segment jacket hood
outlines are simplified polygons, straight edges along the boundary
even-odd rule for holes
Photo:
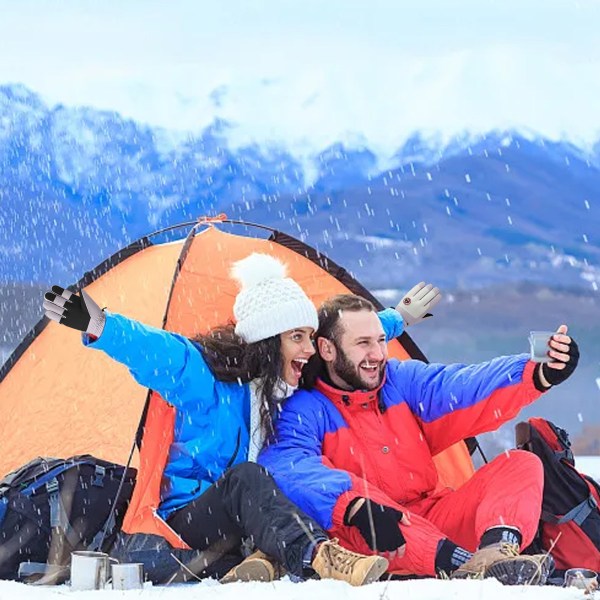
[[[334,404],[346,407],[363,407],[377,402],[379,397],[379,393],[385,382],[386,376],[385,371],[383,377],[381,384],[376,388],[372,390],[343,390],[327,383],[321,379],[316,379],[315,388],[328,397]]]

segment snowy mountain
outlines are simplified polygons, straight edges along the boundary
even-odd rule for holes
[[[535,138],[531,133],[499,132],[443,140],[416,134],[400,143],[397,154],[385,164],[367,146],[351,148],[338,144],[319,151],[309,165],[283,148],[248,146],[235,149],[228,145],[229,124],[219,120],[195,136],[178,136],[121,118],[117,113],[45,105],[36,94],[21,86],[0,86],[0,219],[1,281],[42,282],[74,279],[126,243],[155,229],[202,215],[225,211],[228,215],[279,227],[321,248],[353,270],[368,286],[401,287],[416,277],[431,277],[444,286],[471,287],[506,281],[557,281],[561,285],[596,290],[600,276],[600,196],[599,142],[594,149],[583,150],[572,145]]]

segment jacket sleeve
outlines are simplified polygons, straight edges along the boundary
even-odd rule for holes
[[[317,400],[308,393],[301,391],[293,395],[284,405],[276,424],[276,438],[262,450],[258,460],[272,475],[283,493],[300,508],[319,523],[326,530],[342,526],[346,510],[351,501],[359,497],[371,497],[377,501],[392,506],[398,505],[364,480],[344,470],[335,468],[327,457],[322,455],[323,440],[327,432],[326,420]]]
[[[392,308],[388,308],[378,312],[378,316],[385,332],[387,342],[401,335],[404,330],[404,322],[403,318],[399,312]]]
[[[495,358],[488,362],[471,365],[454,365],[428,364],[417,361],[389,361],[391,379],[398,392],[398,396],[407,402],[411,410],[420,420],[423,432],[434,455],[455,443],[466,438],[497,429],[504,423],[515,417],[522,408],[537,399],[542,394],[535,387],[533,381],[534,363],[528,360],[527,354]]]
[[[198,403],[213,403],[215,380],[198,346],[183,336],[143,324],[122,315],[106,312],[106,322],[101,336],[93,341],[89,336],[83,335],[83,344],[91,348],[102,351],[110,357],[126,366],[135,380],[141,385],[155,390],[168,402],[179,408],[191,399]]]

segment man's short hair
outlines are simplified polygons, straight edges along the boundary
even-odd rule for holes
[[[329,339],[338,347],[342,332],[340,324],[340,318],[344,312],[358,312],[363,311],[376,312],[374,305],[368,300],[357,295],[351,294],[339,294],[325,301],[318,310],[319,326],[314,338],[323,337]]]

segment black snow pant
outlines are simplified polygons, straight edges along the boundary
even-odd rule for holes
[[[283,494],[267,471],[257,464],[246,462],[231,468],[215,483],[200,496],[168,517],[167,522],[193,550],[210,550],[212,546],[231,552],[240,549],[245,538],[249,538],[257,548],[274,558],[290,572],[299,576],[303,576],[303,561],[306,553],[315,542],[327,539],[327,534]]]

